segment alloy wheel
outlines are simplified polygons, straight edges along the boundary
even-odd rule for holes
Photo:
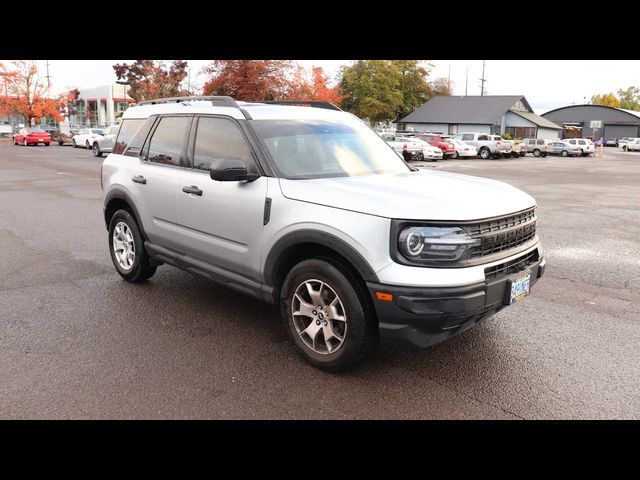
[[[325,282],[317,279],[311,279],[303,282],[297,287],[292,300],[291,308],[294,326],[298,334],[307,347],[318,354],[332,354],[341,348],[344,343],[347,332],[347,318],[343,303],[333,288]]]
[[[130,270],[134,264],[135,258],[135,244],[131,230],[126,223],[120,222],[116,224],[113,233],[113,248],[115,257],[120,267],[126,270]]]

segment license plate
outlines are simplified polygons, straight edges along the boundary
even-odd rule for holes
[[[525,297],[529,295],[530,290],[530,286],[531,272],[527,272],[527,273],[516,278],[511,281],[511,287],[509,304],[522,301]]]

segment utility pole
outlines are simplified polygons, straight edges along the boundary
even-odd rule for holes
[[[47,82],[47,90],[49,93],[50,87],[50,79],[51,77],[49,73],[49,62],[47,59],[46,63],[46,67],[47,75],[46,74]]]
[[[483,59],[482,72],[481,85],[481,96],[484,96],[484,84],[486,80],[484,77],[485,77],[485,62]]]
[[[469,95],[468,94],[468,66],[467,64],[466,71],[465,89],[465,96]]]

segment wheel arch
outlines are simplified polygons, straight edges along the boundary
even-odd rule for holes
[[[148,236],[146,234],[138,211],[133,201],[126,191],[118,188],[114,188],[105,195],[104,208],[104,218],[107,231],[109,227],[110,220],[117,210],[124,209],[130,212],[134,216],[144,240],[148,240]]]
[[[278,299],[280,289],[286,276],[293,266],[303,260],[310,258],[325,258],[338,263],[352,272],[364,285],[366,281],[378,282],[378,277],[364,257],[353,247],[343,240],[330,233],[313,230],[303,230],[286,234],[276,242],[267,255],[263,270],[265,284],[273,286],[274,300]]]

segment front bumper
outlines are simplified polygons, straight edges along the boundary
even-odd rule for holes
[[[483,282],[457,287],[407,287],[367,282],[367,286],[372,297],[379,323],[380,336],[384,339],[401,343],[407,343],[422,347],[433,345],[470,328],[508,306],[506,300],[507,290],[514,275],[508,275],[497,278],[487,279]],[[544,273],[546,263],[545,258],[540,258],[526,267],[531,273],[531,287]],[[377,300],[376,291],[393,294],[392,302]]]

